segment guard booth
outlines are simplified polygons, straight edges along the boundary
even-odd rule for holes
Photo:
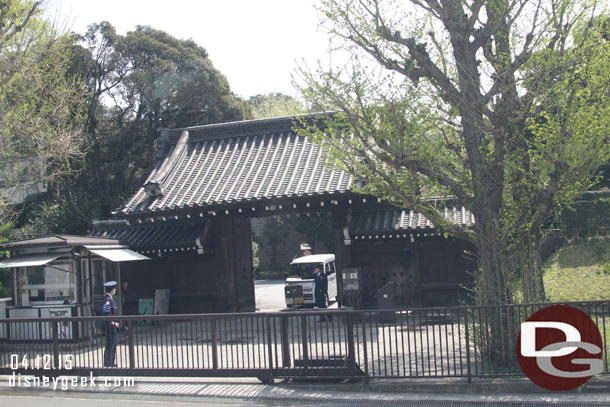
[[[121,277],[121,262],[147,260],[149,258],[129,249],[118,240],[66,235],[58,235],[41,238],[11,242],[0,245],[0,250],[8,251],[11,255],[0,260],[0,268],[10,268],[12,273],[12,300],[0,318],[38,318],[84,316],[90,316],[99,314],[104,295],[104,281],[115,280],[120,284],[115,299],[120,312],[122,308],[123,300]],[[12,331],[3,332],[3,339],[12,340],[51,340],[51,331],[47,324],[39,324],[38,330],[16,325]],[[88,335],[86,327],[79,323],[75,323],[60,328],[60,339],[75,340]]]

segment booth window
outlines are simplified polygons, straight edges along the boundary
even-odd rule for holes
[[[26,267],[19,269],[18,287],[20,294],[18,298],[19,305],[52,304],[57,304],[74,303],[77,301],[76,294],[76,279],[72,271],[72,263],[53,263],[42,266]]]
[[[93,299],[95,306],[95,310],[97,311],[105,295],[104,284],[107,281],[118,281],[118,267],[117,263],[101,260],[103,259],[96,259],[91,262],[93,285]],[[120,296],[120,288],[115,295]]]

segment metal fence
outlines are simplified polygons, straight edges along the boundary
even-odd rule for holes
[[[111,317],[121,325],[117,340],[117,367],[103,368],[105,342],[102,326],[109,317],[93,317],[12,319],[0,321],[0,374],[69,375],[85,375],[226,376],[257,377],[265,381],[275,378],[321,377],[332,378],[459,377],[523,376],[516,355],[516,339],[522,322],[539,309],[553,304],[530,304],[484,307],[422,308],[381,310],[353,310],[301,311],[266,313],[208,314]],[[581,309],[592,318],[599,328],[604,346],[603,360],[604,374],[609,372],[608,359],[610,327],[610,301],[565,304]]]

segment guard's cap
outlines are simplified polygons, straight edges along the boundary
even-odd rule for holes
[[[104,284],[105,287],[109,288],[113,287],[117,285],[117,282],[115,281],[109,281]]]

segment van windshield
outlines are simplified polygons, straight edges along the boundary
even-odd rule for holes
[[[298,263],[296,264],[291,264],[289,268],[288,274],[289,278],[314,279],[314,268],[318,267],[323,271],[323,263]]]

